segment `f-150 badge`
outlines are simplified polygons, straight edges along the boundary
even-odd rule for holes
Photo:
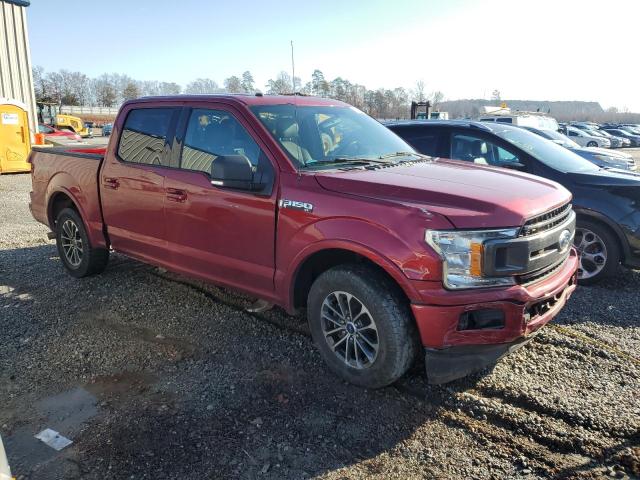
[[[301,210],[307,212],[313,212],[313,204],[305,202],[298,201],[285,199],[279,199],[279,207],[282,208]]]

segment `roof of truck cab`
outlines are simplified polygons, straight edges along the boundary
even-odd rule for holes
[[[437,126],[444,127],[450,127],[454,126],[463,127],[473,127],[484,130],[493,131],[491,127],[494,127],[493,122],[484,122],[469,120],[402,120],[398,121],[383,122],[384,125],[388,127],[400,126],[433,127]],[[499,124],[500,126],[504,126],[504,124]]]
[[[157,96],[142,97],[125,103],[129,104],[151,102],[156,103],[183,101],[192,102],[210,102],[221,101],[227,103],[236,103],[249,106],[260,105],[279,105],[294,104],[300,106],[330,106],[349,107],[349,105],[340,101],[336,100],[318,97],[301,95],[267,95],[233,94],[202,94],[198,95],[188,94],[183,95]]]

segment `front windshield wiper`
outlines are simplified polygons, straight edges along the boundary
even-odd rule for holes
[[[341,164],[345,163],[361,165],[372,164],[370,163],[379,164],[386,164],[390,162],[382,161],[378,159],[358,158],[342,157],[333,158],[324,160],[316,160],[312,162],[307,163],[306,166],[312,166],[316,164],[320,164],[324,165],[331,164]]]
[[[395,152],[379,156],[378,159],[384,159],[396,157],[407,156],[416,156],[421,158],[425,157],[424,156],[415,152],[403,151],[397,151],[399,152]]]

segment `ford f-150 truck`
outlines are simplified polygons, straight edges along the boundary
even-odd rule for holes
[[[357,109],[338,101],[300,96],[256,96],[243,95],[155,97],[129,101],[121,107],[107,148],[37,150],[31,155],[33,188],[30,207],[35,218],[50,227],[63,264],[72,276],[82,277],[104,271],[111,249],[149,264],[237,290],[292,313],[305,308],[314,342],[329,367],[346,380],[368,388],[383,387],[400,378],[423,351],[428,379],[434,383],[446,382],[490,364],[527,341],[558,313],[576,287],[577,254],[572,246],[575,224],[570,193],[559,184],[532,175],[421,155],[388,129]]]

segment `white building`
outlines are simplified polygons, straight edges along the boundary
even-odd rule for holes
[[[27,26],[26,9],[31,3],[26,0],[0,0],[0,97],[6,97],[26,104],[28,109],[31,132],[36,132],[37,119],[28,33]]]

